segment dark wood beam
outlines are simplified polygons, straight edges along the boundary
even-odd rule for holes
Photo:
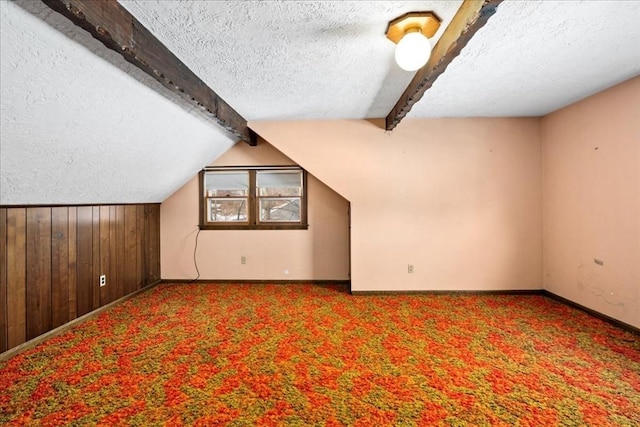
[[[496,9],[503,0],[464,0],[458,11],[434,47],[429,61],[416,74],[391,111],[387,116],[385,122],[385,130],[392,130],[406,115],[411,109],[414,104],[418,102],[439,76],[445,71],[447,67],[459,54],[479,29],[483,27],[491,16],[495,13]]]
[[[170,90],[205,110],[215,123],[236,137],[252,145],[256,142],[251,136],[247,125],[247,121],[210,88],[166,47],[130,13],[115,0],[42,0],[47,6],[71,20],[74,24],[86,30],[107,47],[122,55],[126,60],[157,80]]]

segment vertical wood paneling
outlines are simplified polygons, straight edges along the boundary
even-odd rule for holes
[[[136,229],[137,223],[137,210],[135,205],[126,205],[125,208],[125,294],[133,293],[136,289],[136,271],[137,253],[136,249],[137,241]]]
[[[108,291],[108,301],[111,302],[117,299],[117,256],[116,233],[117,226],[116,217],[116,213],[117,211],[116,206],[109,206],[109,267],[107,291]]]
[[[117,290],[116,297],[119,298],[126,295],[125,288],[125,226],[124,222],[125,216],[125,207],[119,204],[116,208],[116,239],[117,261]]]
[[[160,204],[152,204],[151,205],[147,205],[149,226],[148,227],[149,232],[148,235],[149,269],[148,279],[150,283],[156,282],[160,280]]]
[[[8,349],[7,330],[7,261],[6,257],[7,227],[7,210],[4,208],[0,208],[0,354]]]
[[[111,301],[109,297],[109,289],[111,285],[110,280],[110,247],[109,243],[110,233],[110,210],[109,206],[101,206],[99,209],[100,220],[99,227],[99,255],[99,274],[103,274],[106,275],[107,281],[107,285],[99,288],[100,306],[107,304]]]
[[[51,208],[43,207],[27,208],[27,264],[26,282],[27,341],[51,330]]]
[[[77,290],[76,294],[77,298],[77,317],[81,316],[91,311],[93,304],[92,285],[93,265],[93,211],[92,207],[82,206],[77,208]]]
[[[100,307],[100,294],[99,277],[102,273],[100,263],[100,206],[93,206],[92,209],[92,266],[91,285],[92,301],[92,306],[91,310],[94,310]]]
[[[136,277],[136,288],[140,288],[143,287],[147,280],[146,273],[146,243],[145,245],[146,237],[146,223],[145,206],[143,205],[136,206],[137,223],[136,227],[137,239],[136,244],[137,254]]]
[[[26,338],[26,228],[26,209],[22,208],[16,208],[7,210],[7,333],[8,348],[12,348],[25,342]]]
[[[51,294],[52,316],[51,320],[53,329],[69,321],[69,270],[71,264],[69,258],[69,208],[65,207],[54,207],[51,211],[51,219],[52,223],[51,230],[52,237],[51,244]]]
[[[160,276],[159,253],[159,204],[139,205],[0,208],[0,353],[15,347],[26,341],[158,280]],[[98,278],[102,274],[107,274],[107,287],[100,288]]]
[[[69,320],[74,320],[77,316],[77,207],[69,207],[68,214],[69,225],[68,228],[68,239],[69,261],[69,283],[68,287],[69,293]]]

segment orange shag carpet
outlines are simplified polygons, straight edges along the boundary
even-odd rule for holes
[[[142,294],[34,348],[0,364],[0,423],[11,425],[55,425],[344,426],[518,425],[523,426],[563,425],[622,426],[640,425],[640,338],[543,296],[427,295],[351,296],[343,287],[310,285],[164,284]]]

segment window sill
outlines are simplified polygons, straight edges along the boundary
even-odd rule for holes
[[[309,228],[308,224],[271,224],[249,225],[242,225],[238,224],[234,225],[230,224],[226,225],[199,225],[200,230],[306,230]]]

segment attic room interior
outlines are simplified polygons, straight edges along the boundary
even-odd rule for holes
[[[640,25],[640,1],[536,0],[326,1],[0,0],[0,425],[523,425],[640,425]],[[401,59],[410,37],[424,44]]]

